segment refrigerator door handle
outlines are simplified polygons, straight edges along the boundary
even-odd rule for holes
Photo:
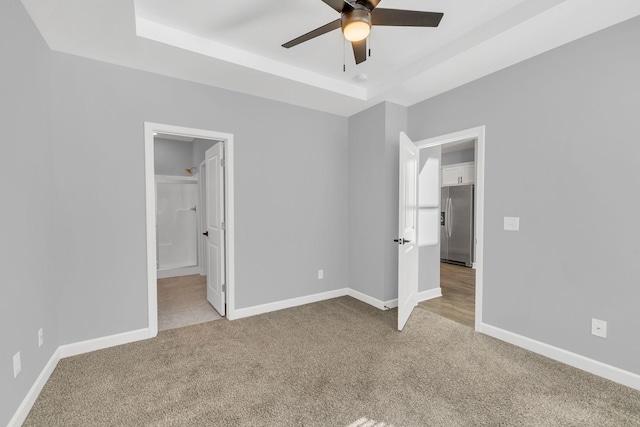
[[[446,200],[445,199],[444,210],[444,231],[447,237],[448,237],[448,230],[449,224],[448,213],[448,209],[449,201],[448,196]]]
[[[452,235],[453,223],[453,202],[452,198],[449,198],[449,218],[450,216],[449,225],[449,237],[453,236]]]
[[[447,197],[446,201],[445,214],[446,226],[445,231],[447,235],[448,238],[449,234],[449,198]]]
[[[449,198],[447,197],[445,204],[445,232],[448,238],[449,232]]]

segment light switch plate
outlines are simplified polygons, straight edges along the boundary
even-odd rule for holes
[[[519,217],[504,217],[504,230],[511,231],[519,231]]]

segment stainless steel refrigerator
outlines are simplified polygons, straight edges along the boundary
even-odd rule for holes
[[[471,267],[474,260],[474,184],[469,185],[451,186],[441,188],[441,222],[440,242],[441,260],[444,262],[459,264]]]

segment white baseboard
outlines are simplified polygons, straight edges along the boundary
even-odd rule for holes
[[[30,389],[6,427],[19,427],[22,425],[40,393],[46,383],[60,360],[59,349],[56,349]]]
[[[348,288],[343,288],[337,290],[329,291],[316,294],[269,303],[235,310],[234,313],[233,320],[270,312],[316,302],[348,295]]]
[[[640,391],[640,375],[627,371],[548,344],[541,342],[483,323],[479,327],[479,332],[547,357],[560,362],[624,385]]]
[[[418,302],[421,302],[436,298],[442,296],[442,292],[441,287],[436,288],[425,291],[419,292],[418,295]]]
[[[388,308],[392,308],[397,306],[397,299],[393,301],[395,301],[395,306],[391,307],[386,304],[389,302],[385,302],[365,294],[356,290],[350,288],[346,288],[347,292],[347,295],[366,303],[375,307],[381,310],[385,310],[385,304]]]
[[[150,333],[149,328],[136,330],[112,335],[60,346],[58,349],[60,358],[64,358],[86,353],[107,348],[138,341],[150,338]]]
[[[350,288],[347,288],[347,295],[373,306],[381,310],[392,309],[398,307],[398,302],[397,298],[391,300],[385,301],[380,300]],[[440,287],[426,291],[418,292],[417,301],[420,302],[442,296],[441,289]]]
[[[157,278],[159,279],[175,277],[179,277],[191,275],[201,275],[201,268],[197,266],[193,267],[188,267],[169,269],[163,269],[157,270]]]

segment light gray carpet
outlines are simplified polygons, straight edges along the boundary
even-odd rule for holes
[[[158,327],[159,331],[183,327],[220,319],[222,318],[206,299],[206,276],[193,275],[179,277],[159,279],[157,283],[158,309]]]
[[[480,334],[467,327],[417,308],[402,333],[395,331],[396,311],[383,312],[348,297],[344,297],[231,322],[223,320],[162,332],[157,338],[65,359],[59,363],[25,422],[25,426],[342,426],[355,425],[444,426],[640,426],[640,393]]]

